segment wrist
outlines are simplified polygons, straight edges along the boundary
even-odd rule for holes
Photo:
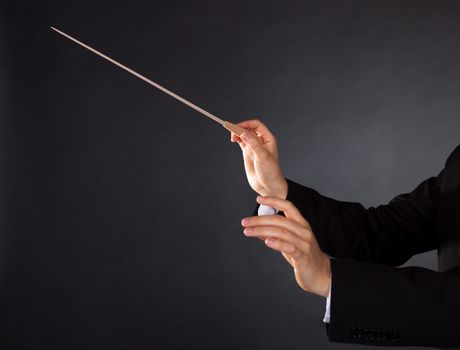
[[[283,176],[282,180],[278,186],[274,189],[270,191],[266,191],[270,194],[267,195],[273,196],[284,200],[287,198],[288,189],[288,185],[286,180]]]

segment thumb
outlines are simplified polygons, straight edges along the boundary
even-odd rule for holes
[[[252,132],[244,131],[240,136],[243,141],[252,152],[257,156],[265,156],[267,151],[262,145],[261,142],[258,137],[251,133]]]

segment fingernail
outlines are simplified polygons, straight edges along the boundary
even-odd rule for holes
[[[244,234],[249,234],[253,231],[252,228],[245,228],[244,230]]]
[[[248,224],[249,223],[249,219],[248,218],[244,218],[241,222],[243,226]]]
[[[271,245],[273,245],[274,241],[272,238],[267,238],[265,241],[266,244],[270,246]]]
[[[257,200],[258,202],[262,202],[264,199],[265,198],[261,196],[257,196]]]

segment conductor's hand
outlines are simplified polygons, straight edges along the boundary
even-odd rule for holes
[[[241,148],[243,153],[244,165],[248,181],[252,189],[262,196],[274,196],[280,198],[285,199],[287,195],[287,183],[285,178],[282,173],[279,163],[277,144],[275,137],[261,121],[255,119],[244,121],[236,124],[248,130],[241,134],[241,138],[232,132],[230,141],[238,143]]]
[[[326,254],[321,251],[316,239],[309,224],[294,205],[289,201],[273,197],[257,197],[258,202],[284,212],[285,216],[275,215],[257,216],[246,218],[242,220],[242,226],[245,227],[244,234],[249,237],[258,237],[263,239],[268,247],[277,251],[281,252],[284,257],[293,268],[296,281],[301,288],[308,292],[327,297],[329,292],[331,275],[331,268],[330,259]]]

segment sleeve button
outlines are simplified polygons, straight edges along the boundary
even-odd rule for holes
[[[375,339],[375,330],[372,328],[368,329],[365,329],[364,332],[364,336],[366,340],[374,341],[373,340]]]
[[[356,339],[361,338],[363,333],[361,328],[357,326],[351,328],[351,334],[354,339]]]
[[[391,342],[395,342],[395,341],[399,340],[400,336],[399,332],[395,331],[388,331],[386,335],[388,340]]]

